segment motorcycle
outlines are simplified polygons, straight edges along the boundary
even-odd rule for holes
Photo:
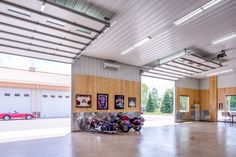
[[[122,113],[118,113],[116,122],[118,125],[118,129],[122,131],[123,132],[129,132],[129,131],[132,127],[131,123],[130,123],[129,119],[126,118],[126,116],[122,116]]]
[[[132,128],[136,131],[140,131],[143,125],[145,120],[144,119],[142,116],[132,117],[134,118],[129,118],[127,115],[123,116],[120,114],[117,115],[121,118],[121,119],[125,121],[129,121]]]
[[[84,126],[84,130],[88,132],[93,131],[97,131],[101,125],[102,123],[102,121],[97,117],[95,113],[93,113],[92,116],[89,117],[87,121],[86,121]]]

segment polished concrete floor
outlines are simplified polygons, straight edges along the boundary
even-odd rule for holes
[[[110,135],[102,134],[80,133],[73,133],[63,137],[18,142],[6,143],[0,144],[0,156],[3,157],[178,157],[236,157],[236,125],[234,124],[198,122],[199,123],[191,123],[168,126],[163,126],[151,128],[144,128],[140,133],[136,132],[131,132],[127,134]]]

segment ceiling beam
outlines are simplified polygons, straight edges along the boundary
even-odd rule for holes
[[[77,11],[73,9],[71,9],[67,7],[51,2],[47,0],[46,0],[46,4],[50,4],[51,5],[62,9],[70,12],[84,17],[89,19],[100,23],[106,25],[104,26],[109,27],[110,25],[110,23],[106,21],[102,20],[99,19],[88,15]],[[45,0],[44,0],[40,0],[38,1],[45,2]]]
[[[22,50],[27,51],[31,51],[39,54],[43,54],[48,55],[60,57],[70,59],[74,59],[74,57],[72,57],[61,55],[50,53],[42,51],[30,49],[20,47],[14,46],[10,45],[12,46],[0,43],[0,46],[11,48]]]
[[[44,42],[52,44],[59,46],[67,47],[68,48],[77,49],[78,51],[83,49],[76,47],[68,45],[67,45],[60,43],[55,42],[48,40],[41,39],[31,36],[32,37],[20,34],[17,34],[15,33],[2,30],[0,30],[0,32],[7,34],[8,34],[20,37],[26,38],[32,40]]]
[[[59,18],[53,15],[47,14],[44,12],[42,12],[28,8],[17,4],[14,4],[8,1],[0,1],[0,3],[8,5],[14,7],[28,11],[42,16],[45,17],[55,19],[71,25],[73,26],[82,28],[96,33],[101,34],[102,32],[98,30],[88,27],[75,23],[77,22],[72,22],[68,20]]]
[[[174,72],[183,73],[181,74],[191,75],[189,76],[193,75],[193,73],[185,72],[177,70],[174,70],[170,68],[162,67],[157,67],[160,68]]]
[[[218,63],[210,59],[200,56],[196,54],[190,54],[193,56],[204,60],[208,62],[210,62],[218,66],[222,66],[222,64],[220,63]]]
[[[15,54],[13,53],[0,50],[0,53],[4,54],[17,56],[30,58],[43,60],[55,62],[67,64],[73,64],[71,62],[67,62],[56,60],[45,58],[41,57],[37,57],[28,55],[19,54]]]
[[[79,37],[84,38],[89,40],[93,40],[95,39],[87,36],[72,32],[70,30],[66,30],[55,27],[41,23],[29,20],[16,16],[8,14],[1,12],[0,11],[0,15],[7,17],[12,18],[16,20],[18,20],[32,24],[40,26],[51,29],[59,31],[65,33]]]
[[[201,63],[188,59],[184,58],[180,58],[183,60],[197,64],[211,69],[215,69],[215,68]]]
[[[40,48],[44,48],[50,50],[57,51],[65,53],[72,54],[76,55],[77,53],[69,51],[58,49],[59,48],[54,48],[46,46],[35,44],[34,44],[30,42],[19,41],[17,40],[12,39],[4,38],[0,36],[0,39],[7,41],[14,42],[15,43],[19,43],[24,45],[33,46]]]
[[[84,45],[89,45],[86,43],[80,42],[75,40],[66,38],[64,37],[60,37],[55,35],[49,34],[42,32],[36,31],[38,30],[33,30],[26,28],[18,26],[17,26],[10,24],[5,23],[2,21],[0,21],[0,24],[11,27],[27,31],[34,33],[37,33],[38,34],[47,36],[63,40],[79,44]]]

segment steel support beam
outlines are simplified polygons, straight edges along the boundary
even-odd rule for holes
[[[47,28],[52,29],[65,33],[79,37],[84,38],[89,40],[93,40],[95,39],[87,36],[86,36],[71,32],[72,31],[69,31],[55,27],[41,23],[29,20],[23,18],[8,14],[1,12],[0,11],[0,15],[12,18],[16,20],[18,20],[32,24],[40,26]]]
[[[191,75],[189,76],[193,75],[193,73],[185,72],[177,70],[174,70],[170,68],[162,67],[157,67],[160,68],[174,72],[183,73],[181,74]]]
[[[210,62],[218,66],[222,66],[222,64],[216,62],[210,59],[200,56],[196,54],[190,54],[193,56],[204,60],[208,62]]]
[[[69,39],[64,37],[60,37],[55,35],[45,33],[37,31],[38,30],[33,30],[26,28],[18,26],[17,26],[10,24],[5,23],[1,21],[0,20],[0,24],[11,27],[27,31],[34,33],[37,33],[38,34],[47,36],[59,39],[64,40],[75,43],[83,45],[88,45],[87,43],[83,43],[72,39]]]
[[[184,68],[178,67],[173,65],[167,64],[165,64],[165,65],[170,67],[179,69],[184,70],[188,72],[191,72],[196,74],[201,72],[199,72],[195,71]]]
[[[189,75],[184,75],[175,73],[162,70],[158,69],[151,69],[151,70],[159,72],[168,73],[168,74],[177,75],[183,77],[185,77]],[[160,66],[159,68],[161,68]],[[182,71],[182,73],[183,73],[183,72]]]

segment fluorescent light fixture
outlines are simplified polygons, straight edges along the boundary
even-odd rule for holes
[[[231,34],[233,35],[230,35],[226,37],[213,41],[212,44],[217,44],[231,39],[236,37],[236,34]]]
[[[65,25],[65,23],[54,19],[47,19],[47,22],[53,24],[64,27]]]
[[[148,37],[135,44],[126,50],[120,53],[122,55],[124,55],[136,48],[151,40],[151,38],[149,35]]]
[[[169,62],[180,58],[187,55],[192,54],[192,52],[186,51],[182,51],[180,52],[175,54],[167,57],[159,60],[159,64],[161,65]]]
[[[211,1],[201,7],[205,10],[213,6],[223,0],[213,0]]]
[[[44,12],[46,5],[45,1],[44,4],[43,2],[40,8],[40,11],[43,12]]]
[[[202,12],[203,10],[204,9],[201,8],[197,9],[194,11],[190,13],[185,16],[174,22],[175,25],[178,25],[193,17]]]
[[[209,74],[207,74],[208,78],[210,76],[213,76],[221,74],[228,73],[234,71],[234,69],[228,69],[230,70],[226,70],[222,71]]]
[[[11,12],[15,13],[29,17],[31,17],[31,13],[27,11],[20,9],[11,7],[10,6],[7,10]]]
[[[223,0],[211,0],[211,1],[207,3],[201,7],[197,9],[186,15],[173,23],[176,25],[178,25],[197,15],[203,11],[213,6],[222,1]]]

